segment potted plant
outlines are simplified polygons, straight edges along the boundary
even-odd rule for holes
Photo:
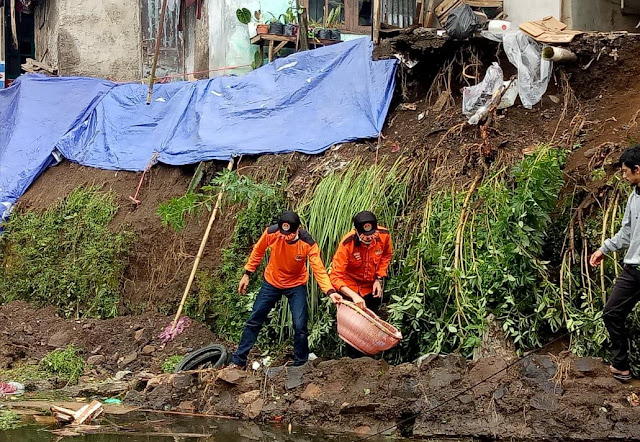
[[[298,27],[296,21],[297,23],[297,15],[298,11],[294,10],[293,6],[289,6],[285,13],[280,16],[284,23],[284,36],[296,36]]]
[[[269,12],[267,13],[272,17],[266,22],[269,26],[269,34],[278,35],[283,35],[284,33],[284,26],[282,22],[279,20],[281,20],[281,16],[277,17],[273,14]]]
[[[246,8],[240,8],[236,10],[236,15],[239,21],[244,24],[248,26],[250,37],[252,37],[258,34],[267,34],[269,31],[269,26],[263,22],[263,13],[259,10],[255,11],[253,15],[255,19],[255,23],[253,22],[250,10]]]
[[[344,23],[340,19],[342,5],[338,5],[329,12],[326,22],[325,27],[329,30],[327,38],[331,40],[338,41],[341,39],[341,33],[339,27]]]

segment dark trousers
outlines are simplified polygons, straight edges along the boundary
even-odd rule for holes
[[[307,362],[309,353],[308,342],[308,326],[307,293],[306,284],[288,289],[278,289],[264,280],[254,303],[252,313],[245,326],[237,351],[232,355],[231,362],[243,367],[247,365],[247,356],[254,345],[265,320],[270,312],[282,297],[286,295],[291,310],[294,330],[294,365],[299,366]]]
[[[610,349],[613,367],[622,371],[630,370],[628,350],[629,352],[629,343],[625,325],[626,318],[640,299],[640,271],[637,266],[625,265],[623,271],[617,279],[613,288],[609,299],[604,308],[603,315],[603,319],[610,336]]]
[[[370,295],[363,296],[367,308],[377,314],[381,305],[382,297],[378,298],[374,298],[372,294],[368,294]],[[350,345],[346,343],[346,356],[353,359],[362,357],[366,355],[361,352]]]

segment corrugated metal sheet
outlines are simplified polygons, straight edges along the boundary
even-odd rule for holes
[[[382,22],[396,27],[405,28],[411,26],[413,23],[413,19],[415,14],[416,0],[382,0]]]

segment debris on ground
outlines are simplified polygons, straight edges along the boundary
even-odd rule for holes
[[[74,426],[79,426],[90,423],[93,420],[100,416],[104,411],[104,409],[101,402],[95,400],[90,403],[82,407],[76,411],[54,405],[51,406],[51,411],[56,419],[63,424],[71,424]]]

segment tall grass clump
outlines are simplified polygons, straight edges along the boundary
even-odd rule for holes
[[[470,357],[479,346],[490,314],[495,316],[506,334],[520,349],[540,345],[540,331],[543,326],[559,318],[557,286],[551,281],[546,262],[541,258],[547,230],[551,220],[550,215],[556,204],[563,181],[561,166],[564,158],[564,151],[542,146],[510,170],[504,168],[475,179],[466,190],[449,189],[430,194],[424,206],[420,231],[412,240],[398,275],[390,281],[390,320],[402,329],[404,338],[395,355],[396,360],[409,360],[422,353],[459,351]]]
[[[0,301],[4,303],[14,300],[25,300],[40,306],[54,305],[66,317],[87,317],[101,318],[117,316],[119,297],[123,275],[134,240],[134,235],[126,229],[113,233],[107,226],[118,210],[113,193],[100,191],[97,187],[81,188],[75,190],[51,208],[42,213],[32,211],[14,213],[4,226],[5,230],[0,237]]]
[[[407,199],[409,173],[405,163],[398,162],[390,168],[381,164],[369,166],[354,162],[345,172],[334,172],[324,178],[304,199],[299,210],[309,232],[318,244],[324,264],[329,267],[333,256],[342,237],[353,228],[352,219],[357,212],[368,209],[376,214],[380,224],[393,230],[396,218],[403,208]],[[338,343],[335,333],[330,334],[335,322],[335,311],[312,277],[309,284],[310,345],[317,350],[329,353],[336,351]],[[280,318],[280,336],[290,335],[288,311],[283,311],[275,315]]]
[[[287,208],[284,192],[286,182],[276,177],[274,182],[260,183],[247,176],[224,170],[198,192],[175,198],[160,205],[158,213],[163,223],[179,231],[183,228],[186,216],[200,213],[203,209],[210,210],[215,203],[218,193],[224,186],[223,210],[234,204],[237,211],[236,221],[229,246],[222,251],[221,266],[212,273],[200,272],[197,276],[197,296],[190,297],[185,307],[185,313],[191,317],[207,322],[215,333],[224,338],[236,341],[240,338],[244,324],[251,311],[253,302],[261,283],[265,260],[252,278],[246,296],[240,296],[236,290],[243,273],[243,269],[253,246],[268,226],[275,221],[280,213]]]

